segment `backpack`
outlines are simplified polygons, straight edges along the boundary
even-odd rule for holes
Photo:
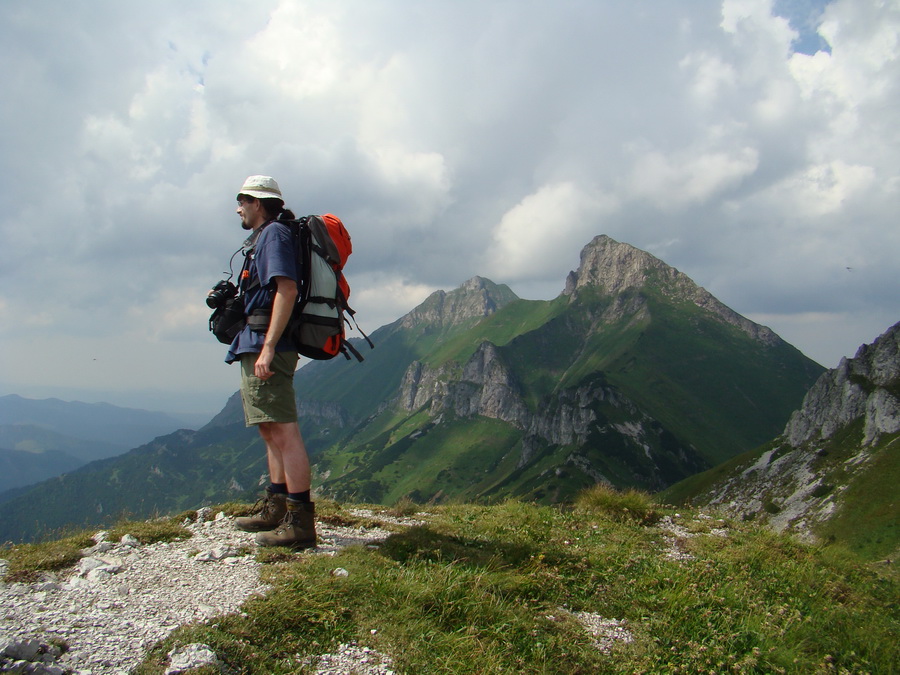
[[[320,216],[312,215],[294,220],[278,220],[291,229],[298,252],[299,294],[292,318],[285,331],[301,355],[314,360],[328,360],[342,353],[349,361],[351,352],[358,361],[365,360],[356,348],[346,340],[345,324],[349,324],[348,315],[371,349],[375,346],[356,323],[354,310],[348,305],[350,288],[342,270],[352,250],[351,238],[340,219],[331,213]]]

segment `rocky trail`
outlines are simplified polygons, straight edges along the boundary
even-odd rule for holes
[[[0,672],[90,675],[126,673],[142,661],[147,649],[181,625],[240,610],[241,604],[251,595],[264,593],[268,588],[260,582],[260,563],[255,561],[253,535],[236,529],[231,518],[220,512],[210,519],[209,509],[201,510],[196,521],[185,524],[192,536],[184,540],[143,545],[130,535],[117,542],[107,541],[105,532],[98,532],[76,567],[61,574],[45,574],[38,583],[0,583]],[[342,645],[338,653],[320,657],[318,674],[350,672],[375,675],[390,673],[389,658],[353,645]],[[319,546],[301,555],[332,555],[350,545],[376,545],[391,534],[386,529],[334,526],[318,522]],[[170,655],[170,674],[216,661],[213,653],[199,644]],[[397,524],[415,524],[407,519],[389,519]],[[359,511],[353,515],[374,516],[371,512]],[[0,562],[0,579],[5,570]]]

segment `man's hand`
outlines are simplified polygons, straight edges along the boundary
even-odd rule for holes
[[[259,356],[255,364],[254,373],[260,380],[266,380],[274,374],[270,367],[275,355],[275,347],[290,319],[298,292],[296,282],[286,277],[275,277],[276,284],[275,295],[273,300],[272,315],[269,328]]]
[[[264,381],[270,378],[274,373],[270,367],[275,355],[275,350],[273,345],[264,345],[255,364],[254,373],[256,377]]]

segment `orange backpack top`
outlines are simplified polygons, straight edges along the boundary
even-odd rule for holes
[[[297,243],[299,271],[299,296],[292,319],[286,331],[294,343],[299,354],[318,360],[331,359],[340,352],[349,360],[351,352],[360,362],[364,359],[346,338],[345,325],[355,313],[348,305],[350,287],[342,270],[352,251],[351,238],[341,220],[332,213],[319,216],[313,215],[298,219],[278,221],[289,226]],[[354,317],[356,328],[373,349],[373,342],[359,329]]]
[[[314,219],[321,220],[325,227],[326,233],[318,232],[320,240],[327,239],[330,245],[325,248],[331,252],[326,259],[336,272],[342,272],[344,266],[352,251],[352,244],[350,236],[340,219],[333,214],[328,213]],[[338,277],[338,283],[345,301],[349,300],[350,288],[344,275],[340,273]],[[311,223],[310,228],[316,227],[316,223]],[[329,247],[333,243],[333,250]]]

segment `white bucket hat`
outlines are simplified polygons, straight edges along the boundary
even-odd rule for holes
[[[283,201],[282,193],[275,179],[269,176],[259,175],[254,175],[247,178],[237,196],[245,195],[261,199],[277,198]]]

